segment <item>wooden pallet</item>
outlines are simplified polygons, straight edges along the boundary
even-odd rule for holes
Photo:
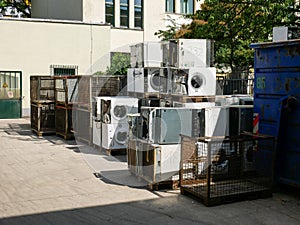
[[[37,136],[41,137],[42,136],[51,135],[55,135],[56,131],[55,133],[55,130],[40,130],[32,129],[32,132],[36,134]]]
[[[127,154],[127,150],[126,148],[122,149],[124,148],[120,149],[107,149],[102,147],[101,150],[102,151],[106,153],[106,155],[110,156],[113,155],[118,155]]]
[[[169,189],[173,190],[178,189],[180,185],[179,186],[179,181],[177,180],[166,180],[168,181],[163,181],[151,184],[148,184],[147,189],[152,190],[150,191],[155,191],[165,189]]]
[[[172,101],[176,102],[187,103],[192,102],[192,103],[209,102],[215,102],[215,96],[192,96],[176,95],[171,95],[171,97]]]
[[[74,134],[72,133],[66,133],[56,132],[56,135],[65,139],[66,140],[70,140],[74,139]]]
[[[219,193],[215,192],[218,190],[212,190],[214,189],[213,185],[211,186],[212,192],[211,190],[208,196],[206,184],[203,183],[202,185],[181,185],[180,190],[182,195],[188,195],[192,196],[207,206],[212,206],[229,203],[246,200],[250,200],[254,199],[271,197],[272,193],[271,189],[261,187],[253,190],[245,191],[247,190],[239,191],[235,190],[234,185],[228,187],[227,193],[226,194],[226,190],[221,190],[225,192]],[[247,182],[245,180],[245,186],[247,186]]]
[[[86,139],[82,137],[76,136],[76,139],[81,142],[87,145],[91,146],[93,144],[91,140]]]

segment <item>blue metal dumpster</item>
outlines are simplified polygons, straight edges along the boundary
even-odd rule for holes
[[[281,42],[263,43],[250,44],[250,47],[255,49],[254,62],[254,70],[255,74],[254,85],[254,113],[259,113],[259,133],[275,136],[277,140],[275,167],[275,181],[298,187],[300,187],[300,39]],[[268,151],[262,149],[263,155],[263,163],[268,164],[269,155]]]

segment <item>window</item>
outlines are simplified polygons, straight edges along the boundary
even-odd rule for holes
[[[166,5],[165,7],[167,8],[165,10],[166,12],[175,13],[175,0],[167,0],[165,1]]]
[[[106,23],[110,23],[113,27],[115,25],[114,20],[114,9],[115,11],[114,4],[114,0],[106,0],[105,3],[105,19]]]
[[[193,14],[194,12],[194,0],[180,0],[180,7],[181,13],[186,14]]]
[[[120,0],[120,26],[123,27],[129,27],[129,0]]]
[[[51,67],[50,65],[51,75],[56,75],[54,76],[61,75],[78,75],[78,66],[66,65],[51,65]]]
[[[134,27],[137,28],[143,28],[143,0],[135,0],[134,3]]]

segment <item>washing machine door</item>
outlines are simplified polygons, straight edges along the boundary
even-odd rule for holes
[[[126,119],[127,113],[127,107],[124,105],[115,105],[112,110],[112,114],[115,120],[116,119],[117,121],[120,120]]]
[[[197,73],[193,73],[190,80],[190,84],[192,88],[196,89],[196,90],[201,88],[202,87],[206,84],[206,80],[205,76],[201,73],[199,72],[195,72]]]
[[[161,89],[162,83],[161,83],[163,79],[164,78],[160,77],[160,72],[159,70],[155,70],[151,72],[149,76],[150,81],[150,85],[154,92],[155,91],[160,91]]]
[[[114,138],[115,142],[121,145],[125,145],[127,143],[128,137],[128,130],[127,130],[124,128],[120,129],[118,129],[116,130]]]
[[[188,81],[188,94],[191,96],[204,96],[215,95],[216,91],[216,69],[214,68],[193,68],[189,70]]]

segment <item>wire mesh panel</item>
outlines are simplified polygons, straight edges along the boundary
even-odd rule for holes
[[[92,140],[92,125],[91,112],[90,112],[87,110],[79,108],[73,108],[73,126],[76,139],[84,142],[88,144],[91,144]]]
[[[79,76],[56,76],[54,77],[55,81],[55,100],[57,104],[62,104],[67,106],[67,105],[72,103],[76,103],[78,99],[78,84],[81,77]]]
[[[127,82],[127,78],[126,76],[118,75],[96,75],[92,77],[92,95],[93,97],[98,96],[126,96],[127,94],[127,87],[126,89]]]
[[[54,101],[54,77],[52,76],[30,76],[30,96],[31,102],[42,101],[48,100],[53,101]]]
[[[263,160],[263,156],[259,150],[267,148],[274,154],[274,140],[271,136],[255,135],[251,134],[233,138],[220,138],[216,137],[210,138],[191,138],[186,136],[182,136],[182,154],[180,182],[182,193],[189,193],[197,197],[203,201],[206,206],[214,205],[250,197],[253,198],[271,196],[272,192],[273,170],[273,163],[269,163],[270,167],[261,168],[259,161]]]

